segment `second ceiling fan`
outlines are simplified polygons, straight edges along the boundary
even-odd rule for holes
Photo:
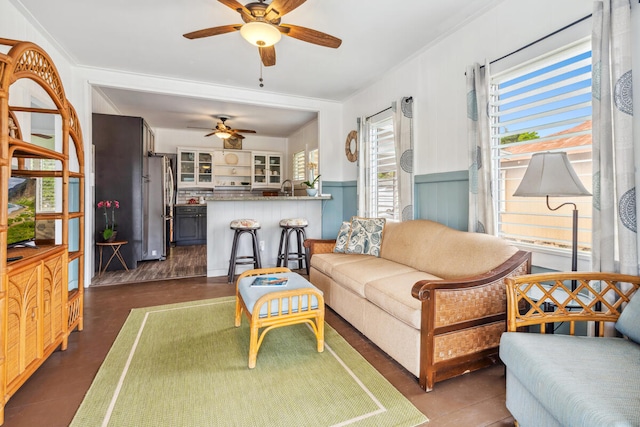
[[[223,34],[236,31],[240,31],[243,38],[258,47],[263,66],[273,66],[276,62],[275,44],[280,40],[282,34],[307,42],[331,48],[337,48],[343,43],[340,39],[325,33],[315,30],[290,24],[281,24],[281,18],[303,4],[307,0],[274,0],[267,4],[262,0],[243,5],[236,0],[217,0],[221,3],[237,11],[240,15],[245,24],[234,24],[209,28],[188,33],[183,36],[189,39],[195,39]]]
[[[214,135],[222,139],[235,138],[244,139],[244,136],[239,133],[256,133],[256,130],[238,129],[234,129],[226,125],[225,122],[231,117],[225,116],[219,116],[220,123],[219,121],[216,126],[211,133],[204,136],[206,137]]]

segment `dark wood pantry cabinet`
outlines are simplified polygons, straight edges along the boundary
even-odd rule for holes
[[[93,113],[92,132],[94,148],[95,170],[95,203],[104,200],[119,200],[120,208],[116,210],[117,240],[125,240],[129,242],[120,249],[128,268],[136,268],[138,260],[143,259],[143,243],[145,239],[145,201],[148,200],[144,183],[148,176],[149,152],[153,150],[153,133],[144,118]],[[96,242],[102,241],[101,233],[104,228],[104,211],[94,205]],[[111,263],[108,270],[123,269],[120,263]],[[96,251],[96,269],[98,266],[98,251]]]

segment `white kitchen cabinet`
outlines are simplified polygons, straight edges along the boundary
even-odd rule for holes
[[[282,154],[278,153],[258,152],[252,152],[252,160],[251,164],[252,172],[252,179],[251,184],[253,188],[280,188],[282,181],[283,166],[282,163]]]
[[[214,188],[213,175],[213,171],[214,165],[213,160],[214,154],[212,151],[178,148],[178,167],[177,171],[178,181],[178,187],[193,187]]]

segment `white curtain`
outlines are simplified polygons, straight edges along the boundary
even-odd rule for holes
[[[637,228],[638,208],[636,187],[640,179],[634,165],[638,144],[634,142],[632,124],[633,106],[632,102],[631,35],[630,0],[604,0],[594,2],[592,43],[593,87],[593,241],[592,270],[638,275],[639,270]]]
[[[494,217],[494,201],[492,187],[491,147],[490,126],[488,117],[490,73],[488,63],[482,68],[476,63],[466,69],[467,91],[468,140],[470,152],[469,183],[469,218],[468,231],[491,234],[495,234]]]
[[[358,157],[357,161],[358,169],[357,190],[358,196],[358,204],[357,215],[361,217],[371,217],[373,213],[369,212],[368,196],[368,192],[371,187],[369,182],[371,161],[370,156],[371,154],[367,144],[367,136],[369,131],[368,124],[366,117],[362,117],[357,120],[358,144]]]
[[[413,172],[414,168],[413,161],[413,97],[403,97],[398,103],[394,103],[394,113],[393,117],[394,131],[394,139],[397,169],[397,180],[399,204],[399,213],[401,222],[414,219],[414,193]]]

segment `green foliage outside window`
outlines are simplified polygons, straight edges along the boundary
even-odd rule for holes
[[[25,209],[21,210],[19,214],[15,215],[11,215],[8,222],[9,226],[8,233],[8,240],[15,242],[29,239],[33,237],[33,231],[35,224],[34,218],[35,216],[35,208],[34,201],[30,198],[24,198],[16,201],[15,203],[22,206],[25,206]]]

